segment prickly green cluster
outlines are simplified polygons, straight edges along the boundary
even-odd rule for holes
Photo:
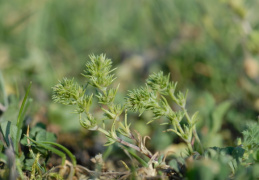
[[[77,105],[77,107],[75,111],[78,113],[88,112],[90,107],[92,103],[92,95],[89,95],[91,96],[85,94],[85,90],[75,82],[73,81],[75,80],[71,79],[64,78],[63,80],[59,81],[59,83],[55,86],[53,88],[53,94],[52,99],[53,97],[54,102],[60,103],[66,105]]]
[[[83,74],[82,75],[86,77],[91,85],[98,88],[102,90],[104,90],[115,80],[114,76],[115,75],[111,73],[116,69],[112,69],[112,62],[110,59],[106,59],[105,55],[103,54],[99,55],[101,56],[90,55],[90,62],[89,60],[86,64],[86,69],[85,69]]]
[[[72,105],[76,104],[77,99],[82,96],[83,96],[85,92],[83,90],[76,82],[75,84],[73,79],[62,78],[64,79],[58,83],[54,88],[53,86],[53,95],[52,97],[55,103],[56,102],[66,105]]]
[[[136,89],[134,89],[128,93],[128,97],[126,98],[127,102],[127,108],[141,114],[145,111],[148,110],[152,111],[154,115],[154,119],[148,122],[150,122],[163,116],[167,117],[172,128],[167,130],[174,132],[178,135],[188,144],[190,152],[193,152],[191,143],[193,135],[194,135],[197,141],[200,146],[201,153],[203,150],[201,146],[200,141],[197,135],[195,125],[197,121],[197,112],[191,118],[185,108],[187,96],[187,91],[185,94],[181,92],[175,93],[177,83],[173,82],[170,82],[170,75],[164,76],[163,73],[164,72],[155,73],[150,75],[146,82],[146,86]],[[169,97],[174,103],[180,107],[180,111],[173,111],[169,104],[167,100]],[[184,118],[187,119],[187,124],[183,125],[180,124]]]
[[[138,89],[134,89],[128,93],[127,104],[129,109],[136,112],[139,111],[141,115],[145,110],[151,110],[155,107],[159,107],[159,106],[157,102],[157,97],[156,93],[152,91],[146,86],[147,87],[142,87]]]
[[[164,76],[162,71],[158,72],[160,73],[155,73],[149,76],[149,78],[147,80],[147,84],[152,90],[157,91],[162,94],[166,95],[168,94],[169,82],[170,78],[170,74],[167,75],[169,76]]]
[[[108,88],[114,80],[114,74],[112,74],[113,68],[111,71],[112,65],[111,59],[106,59],[104,54],[102,54],[99,56],[90,55],[90,61],[86,63],[86,68],[83,75],[87,78],[87,82],[91,85],[95,87],[98,91],[95,96],[100,104],[104,104],[108,106],[108,110],[103,107],[101,108],[104,112],[104,116],[108,119],[118,119],[119,115],[123,112],[123,108],[121,105],[113,103],[119,86],[116,88]],[[60,103],[66,105],[76,105],[75,112],[79,114],[80,123],[84,128],[92,130],[96,130],[98,128],[98,124],[97,119],[88,111],[92,103],[93,94],[89,95],[86,95],[86,90],[72,79],[65,78],[53,87],[53,98],[54,102]],[[102,121],[100,119],[99,123]]]

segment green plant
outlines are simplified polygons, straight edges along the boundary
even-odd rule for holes
[[[105,134],[108,139],[106,145],[110,145],[117,142],[132,148],[142,153],[151,159],[153,156],[145,146],[145,138],[140,137],[140,136],[137,132],[137,139],[134,134],[130,129],[130,125],[127,121],[127,110],[139,111],[141,115],[144,111],[151,110],[154,115],[154,119],[150,122],[163,116],[167,117],[172,127],[166,131],[173,131],[184,140],[188,146],[189,154],[193,153],[192,137],[194,136],[197,143],[198,143],[200,152],[203,153],[203,148],[196,131],[197,113],[195,113],[191,118],[185,107],[186,103],[187,91],[184,95],[181,91],[175,94],[177,82],[170,82],[170,75],[164,76],[162,72],[152,74],[147,80],[146,86],[130,91],[129,92],[126,98],[126,104],[120,104],[114,102],[114,101],[119,85],[115,88],[111,87],[112,82],[115,80],[112,67],[112,63],[110,59],[107,59],[103,54],[99,56],[90,55],[90,61],[86,63],[86,67],[85,71],[82,75],[86,77],[88,83],[97,89],[97,93],[95,95],[104,113],[104,119],[99,120],[94,117],[89,110],[92,103],[93,94],[89,95],[86,94],[86,89],[74,82],[74,80],[65,78],[53,87],[54,94],[52,99],[56,102],[67,105],[76,105],[75,112],[79,114],[79,118],[81,125],[87,129],[101,132]],[[165,96],[169,96],[181,109],[178,111],[173,111],[167,101]],[[130,139],[134,140],[137,144],[132,144],[120,138],[117,134],[120,134]],[[110,129],[105,128],[104,120],[112,120],[112,125]],[[120,117],[124,111],[125,113],[124,123],[122,123]],[[186,124],[180,124],[184,117],[186,118],[187,122]],[[116,130],[118,126],[120,128]]]
[[[173,128],[167,130],[174,132],[182,138],[187,144],[189,149],[189,154],[193,153],[193,148],[191,143],[193,134],[200,147],[200,151],[203,152],[203,148],[197,134],[195,125],[197,121],[197,113],[190,118],[190,117],[185,108],[187,94],[179,93],[175,96],[176,83],[169,81],[169,75],[164,77],[162,72],[151,75],[147,81],[146,87],[141,88],[130,91],[126,99],[127,103],[122,105],[114,102],[114,101],[119,85],[116,88],[110,87],[115,78],[112,72],[116,69],[112,69],[112,63],[110,59],[107,59],[103,54],[99,56],[90,55],[90,61],[86,63],[85,73],[81,74],[87,78],[87,82],[98,90],[95,95],[104,113],[104,119],[98,120],[91,114],[89,110],[92,103],[93,94],[89,95],[86,95],[86,89],[74,82],[74,80],[65,78],[56,85],[53,89],[54,93],[53,97],[54,101],[67,105],[76,105],[75,112],[79,114],[79,119],[82,126],[87,129],[101,132],[105,134],[108,140],[106,145],[110,145],[117,142],[136,150],[148,157],[152,158],[153,154],[146,148],[145,143],[146,137],[142,138],[138,133],[134,134],[130,129],[130,125],[127,121],[127,110],[139,111],[141,114],[147,110],[151,110],[154,114],[154,119],[160,118],[162,116],[166,116],[169,120]],[[164,95],[169,95],[176,104],[180,106],[181,111],[176,112],[171,109]],[[112,120],[112,125],[110,129],[105,128],[105,120]],[[119,134],[135,141],[135,144],[124,140],[117,135]],[[180,123],[185,116],[187,120],[187,124],[181,125]],[[120,118],[120,117],[124,110],[125,112],[124,124]]]
[[[54,91],[53,100],[56,102],[66,105],[76,105],[75,112],[79,114],[79,120],[82,126],[87,129],[100,132],[106,135],[108,140],[106,144],[107,146],[117,142],[134,149],[140,152],[151,159],[152,155],[146,148],[145,145],[145,139],[147,138],[142,138],[139,134],[134,135],[130,129],[130,125],[127,121],[127,113],[126,106],[121,104],[115,103],[114,101],[119,85],[115,88],[111,87],[112,82],[115,80],[114,74],[111,73],[116,69],[112,69],[112,63],[110,59],[106,59],[104,55],[96,56],[90,56],[91,61],[86,64],[86,70],[82,75],[86,77],[89,84],[93,86],[98,90],[95,96],[98,100],[104,113],[104,119],[97,119],[89,110],[92,103],[93,94],[87,95],[86,93],[86,89],[74,82],[74,80],[65,78],[61,81],[57,85],[53,87],[53,93]],[[124,140],[117,135],[118,133],[130,139],[134,140],[137,144],[133,144]],[[107,121],[112,121],[110,129],[108,129],[104,122]],[[124,124],[121,121],[121,116],[124,110],[125,112]]]
[[[21,138],[22,138],[22,131],[25,115],[32,101],[32,100],[28,98],[29,93],[30,91],[31,83],[30,83],[22,102],[18,115],[17,119],[10,119],[4,115],[0,117],[1,122],[0,125],[0,131],[3,137],[3,140],[1,144],[1,156],[3,157],[4,163],[16,165],[17,170],[20,176],[23,177],[22,168],[22,162],[24,158],[24,154],[19,150]],[[16,114],[17,111],[10,107],[13,105],[8,103],[7,96],[4,89],[4,81],[1,74],[0,75],[0,84],[1,88],[3,91],[3,96],[5,100],[5,104],[4,105],[6,113],[10,112]],[[10,169],[10,173],[14,176],[10,176],[5,174],[4,177],[14,178],[16,170],[14,169]],[[8,152],[10,153],[3,153],[4,151]]]
[[[247,158],[247,154],[255,153],[254,158],[258,155],[257,146],[256,142],[258,131],[255,127],[249,126],[249,130],[244,132],[244,141],[242,146],[221,148],[220,147],[204,148],[201,142],[196,129],[196,124],[198,120],[198,111],[191,116],[186,108],[187,93],[176,92],[177,83],[170,81],[170,74],[164,76],[163,72],[154,73],[147,78],[145,86],[128,91],[124,104],[115,101],[119,85],[114,88],[112,84],[116,78],[112,66],[112,61],[102,54],[99,56],[91,55],[90,60],[86,64],[86,69],[82,75],[87,78],[87,86],[80,85],[73,80],[65,78],[53,87],[53,100],[58,103],[75,106],[75,111],[79,116],[79,120],[82,126],[87,129],[93,131],[98,131],[104,134],[108,138],[104,146],[109,146],[115,143],[121,144],[122,149],[139,162],[145,168],[144,173],[139,170],[132,169],[132,173],[142,178],[165,174],[170,178],[182,179],[185,175],[189,179],[203,177],[207,177],[208,179],[232,177],[240,178],[243,174],[239,172],[241,166],[250,166],[252,161]],[[127,111],[137,112],[141,115],[146,111],[151,111],[153,114],[153,119],[146,123],[148,124],[158,119],[167,119],[167,122],[160,124],[169,127],[165,132],[172,132],[179,136],[186,144],[187,156],[183,157],[174,158],[167,162],[167,154],[153,153],[146,147],[146,141],[149,137],[142,137],[139,132],[131,130],[131,124],[128,120]],[[217,125],[216,123],[211,124],[212,133],[216,134],[220,127],[222,117],[231,104],[226,101],[216,108],[212,115],[213,120],[219,121]],[[90,111],[95,97],[98,101],[99,106],[103,113],[103,117],[97,117]],[[88,84],[96,88],[95,94],[90,90]],[[212,163],[209,171],[205,170],[208,162]],[[172,103],[178,106],[177,110],[173,109]],[[212,170],[214,167],[218,171]],[[189,167],[186,172],[185,168]],[[124,163],[127,168],[129,167]]]
[[[31,87],[32,82],[27,89],[26,93],[21,103],[21,105],[19,108],[19,98],[15,96],[9,100],[5,91],[3,78],[0,71],[0,88],[3,93],[4,104],[1,106],[0,125],[1,140],[0,143],[0,161],[3,165],[0,171],[0,179],[19,179],[17,178],[25,179],[27,178],[31,180],[42,179],[49,178],[47,177],[58,175],[57,173],[48,174],[47,170],[46,165],[51,153],[52,152],[62,157],[62,162],[61,166],[64,167],[66,158],[65,152],[72,161],[72,167],[70,171],[70,179],[74,174],[74,169],[76,165],[76,161],[74,157],[68,149],[63,146],[54,142],[57,140],[55,134],[46,131],[43,125],[39,123],[32,127],[30,131],[28,127],[27,135],[22,135],[26,125],[25,121],[28,110],[32,102],[32,98],[29,98],[29,94]],[[30,172],[28,176],[24,173],[25,171]],[[62,150],[61,151],[51,146],[55,146]]]
[[[29,98],[30,84],[18,112],[11,108],[13,104],[6,100],[3,107],[7,107],[1,117],[1,132],[3,139],[0,144],[0,162],[8,165],[0,170],[0,178],[19,178],[14,174],[17,170],[20,178],[39,179],[72,179],[83,175],[90,178],[111,179],[144,179],[156,177],[162,179],[186,179],[191,180],[204,178],[208,180],[219,179],[254,179],[259,177],[258,171],[259,167],[259,146],[258,142],[259,132],[259,123],[248,124],[247,128],[243,133],[243,139],[239,139],[237,147],[204,147],[197,133],[196,124],[199,118],[197,112],[190,116],[186,107],[187,93],[176,92],[177,83],[170,81],[170,74],[165,76],[162,72],[154,73],[147,78],[145,86],[128,91],[124,103],[116,102],[116,95],[119,89],[119,85],[114,87],[113,83],[116,78],[112,66],[112,61],[102,54],[98,56],[91,55],[83,75],[87,80],[86,86],[80,85],[72,79],[65,78],[53,87],[53,100],[58,103],[75,106],[75,112],[78,116],[81,126],[89,130],[103,133],[108,141],[104,144],[108,148],[104,155],[99,154],[90,160],[95,164],[94,172],[77,164],[75,156],[64,146],[55,142],[57,137],[52,133],[48,132],[39,124],[31,128],[27,127],[27,133],[23,135],[25,115],[31,102]],[[175,133],[185,144],[185,148],[179,155],[159,152],[152,153],[146,145],[147,136],[141,136],[140,132],[131,129],[128,113],[129,111],[138,112],[140,116],[147,111],[152,112],[153,118],[146,124],[154,123],[158,119],[167,121],[160,124],[167,127],[164,133]],[[110,147],[117,142],[121,148],[131,159],[135,159],[139,164],[137,164],[132,160],[132,166],[122,160],[122,164],[128,170],[123,172],[114,172],[103,170],[107,156],[111,150]],[[231,104],[228,100],[214,108],[214,103],[208,112],[211,116],[210,124],[211,136],[216,135],[220,128],[222,118]],[[51,153],[58,155],[61,159],[61,164],[55,168],[48,170],[46,166]],[[103,115],[102,117],[92,111],[96,99]],[[9,120],[10,112],[16,112],[17,120]],[[3,81],[0,75],[0,88],[4,90]],[[19,150],[22,144],[28,152]],[[29,177],[25,176],[24,171],[30,172]],[[66,154],[72,162],[66,161]],[[94,86],[94,92],[88,85]],[[7,99],[4,91],[3,96]]]

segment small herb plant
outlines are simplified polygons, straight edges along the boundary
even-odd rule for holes
[[[119,88],[119,84],[117,87],[111,86],[116,78],[114,72],[117,69],[112,67],[112,61],[102,54],[99,56],[91,55],[82,74],[86,79],[86,86],[80,85],[72,79],[65,78],[53,87],[53,100],[58,103],[75,106],[75,111],[79,116],[80,125],[88,130],[101,132],[107,137],[107,141],[104,146],[109,146],[115,143],[121,144],[124,150],[138,161],[145,168],[147,173],[141,177],[155,176],[165,174],[171,179],[179,179],[190,176],[190,171],[185,172],[183,167],[187,167],[186,159],[182,161],[174,159],[168,163],[166,160],[166,155],[151,152],[146,146],[146,141],[149,137],[142,137],[140,133],[130,128],[131,124],[128,118],[127,112],[130,111],[136,112],[140,115],[146,111],[151,111],[154,117],[147,124],[151,123],[157,119],[164,117],[168,120],[161,125],[167,125],[166,133],[174,133],[180,137],[187,145],[186,153],[188,158],[197,159],[204,159],[208,158],[212,161],[216,160],[219,166],[225,167],[225,164],[232,171],[232,175],[234,175],[240,164],[249,164],[245,161],[249,159],[249,155],[253,149],[257,149],[257,143],[248,140],[250,134],[255,132],[245,131],[244,150],[241,146],[235,147],[222,148],[216,147],[204,149],[197,132],[196,127],[198,120],[198,112],[190,114],[186,108],[187,92],[176,91],[177,83],[170,80],[170,74],[166,75],[162,72],[154,73],[147,78],[145,85],[139,88],[128,91],[124,104],[115,102],[116,94]],[[97,117],[90,110],[94,98],[97,99],[99,106],[103,112],[103,118]],[[88,84],[96,88],[95,93],[89,93],[88,88]],[[179,106],[178,110],[173,110],[171,104],[172,102]],[[147,162],[145,157],[150,158]],[[215,173],[213,177],[218,177]],[[194,171],[199,174],[198,170]],[[129,167],[124,163],[127,168]]]
[[[56,85],[53,89],[54,93],[53,98],[54,101],[65,105],[75,105],[76,107],[75,112],[79,114],[79,121],[83,127],[89,130],[98,131],[106,135],[108,141],[105,145],[110,145],[117,142],[138,151],[151,159],[153,155],[145,146],[145,138],[140,137],[139,132],[134,132],[130,129],[130,125],[127,120],[127,112],[129,110],[140,113],[140,115],[145,111],[149,110],[153,112],[154,118],[149,123],[164,116],[169,120],[164,124],[170,124],[172,128],[166,130],[176,133],[187,144],[189,155],[194,152],[192,143],[194,138],[198,145],[199,149],[196,149],[201,153],[203,153],[203,149],[200,140],[196,131],[197,113],[191,116],[190,116],[185,107],[186,103],[187,93],[180,92],[176,93],[176,89],[177,83],[170,81],[170,75],[163,75],[163,72],[155,73],[149,76],[144,87],[131,90],[127,95],[125,104],[119,104],[114,102],[119,85],[115,89],[111,85],[116,78],[113,73],[115,69],[112,68],[112,61],[108,59],[103,54],[99,56],[90,55],[90,61],[86,63],[86,67],[84,72],[82,75],[87,78],[87,83],[91,85],[97,89],[96,94],[86,94],[87,89],[84,88],[78,84],[72,79],[65,78]],[[104,119],[98,119],[89,111],[94,97],[96,97],[104,113]],[[168,97],[180,107],[180,111],[174,111],[170,106],[167,99]],[[112,125],[110,129],[108,129],[103,120],[110,120]],[[134,144],[123,140],[120,135],[124,136],[130,139],[134,140]],[[185,117],[188,122],[185,124],[181,124],[181,122]]]

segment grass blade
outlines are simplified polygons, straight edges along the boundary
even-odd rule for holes
[[[30,90],[32,82],[30,82],[29,87],[28,87],[24,98],[19,112],[16,125],[18,130],[17,131],[14,147],[15,148],[15,152],[18,154],[19,141],[20,141],[21,132],[23,120],[22,116],[24,112],[25,109],[27,109],[26,106],[26,101],[28,97]]]

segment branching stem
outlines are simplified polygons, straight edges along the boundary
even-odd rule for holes
[[[143,154],[143,152],[141,150],[139,147],[133,144],[127,142],[118,137],[117,137],[116,141],[119,142],[119,143],[129,147],[136,150],[137,151]],[[151,159],[152,157],[152,155],[150,154],[144,154],[146,156]]]
[[[137,151],[143,154],[143,152],[141,150],[138,146],[135,145],[125,141],[118,137],[115,139],[113,140],[115,140],[119,143],[129,147],[136,150]],[[109,133],[105,130],[99,127],[96,129],[107,136],[109,136]],[[144,154],[146,156],[150,158],[153,156],[150,154]]]
[[[196,125],[194,124],[192,128],[192,132],[197,142],[198,143],[202,154],[204,153],[204,150],[198,135],[196,129]],[[185,116],[187,119],[188,123],[192,125],[192,121],[187,111],[184,107],[181,107],[184,112]]]
[[[197,125],[193,124],[192,120],[189,115],[187,111],[183,105],[182,106],[180,105],[179,104],[179,101],[178,101],[176,96],[170,91],[169,90],[169,95],[175,103],[180,106],[188,122],[188,123],[192,128],[191,127],[192,133],[193,134],[195,138],[197,143],[198,143],[202,154],[204,153],[204,150],[198,135],[196,130],[196,126]],[[183,131],[180,125],[179,123],[180,122],[176,123],[175,124],[179,130],[182,135],[183,133]],[[186,142],[188,146],[188,147],[191,151],[192,152],[193,152],[191,142]],[[178,127],[180,126],[180,128]]]

